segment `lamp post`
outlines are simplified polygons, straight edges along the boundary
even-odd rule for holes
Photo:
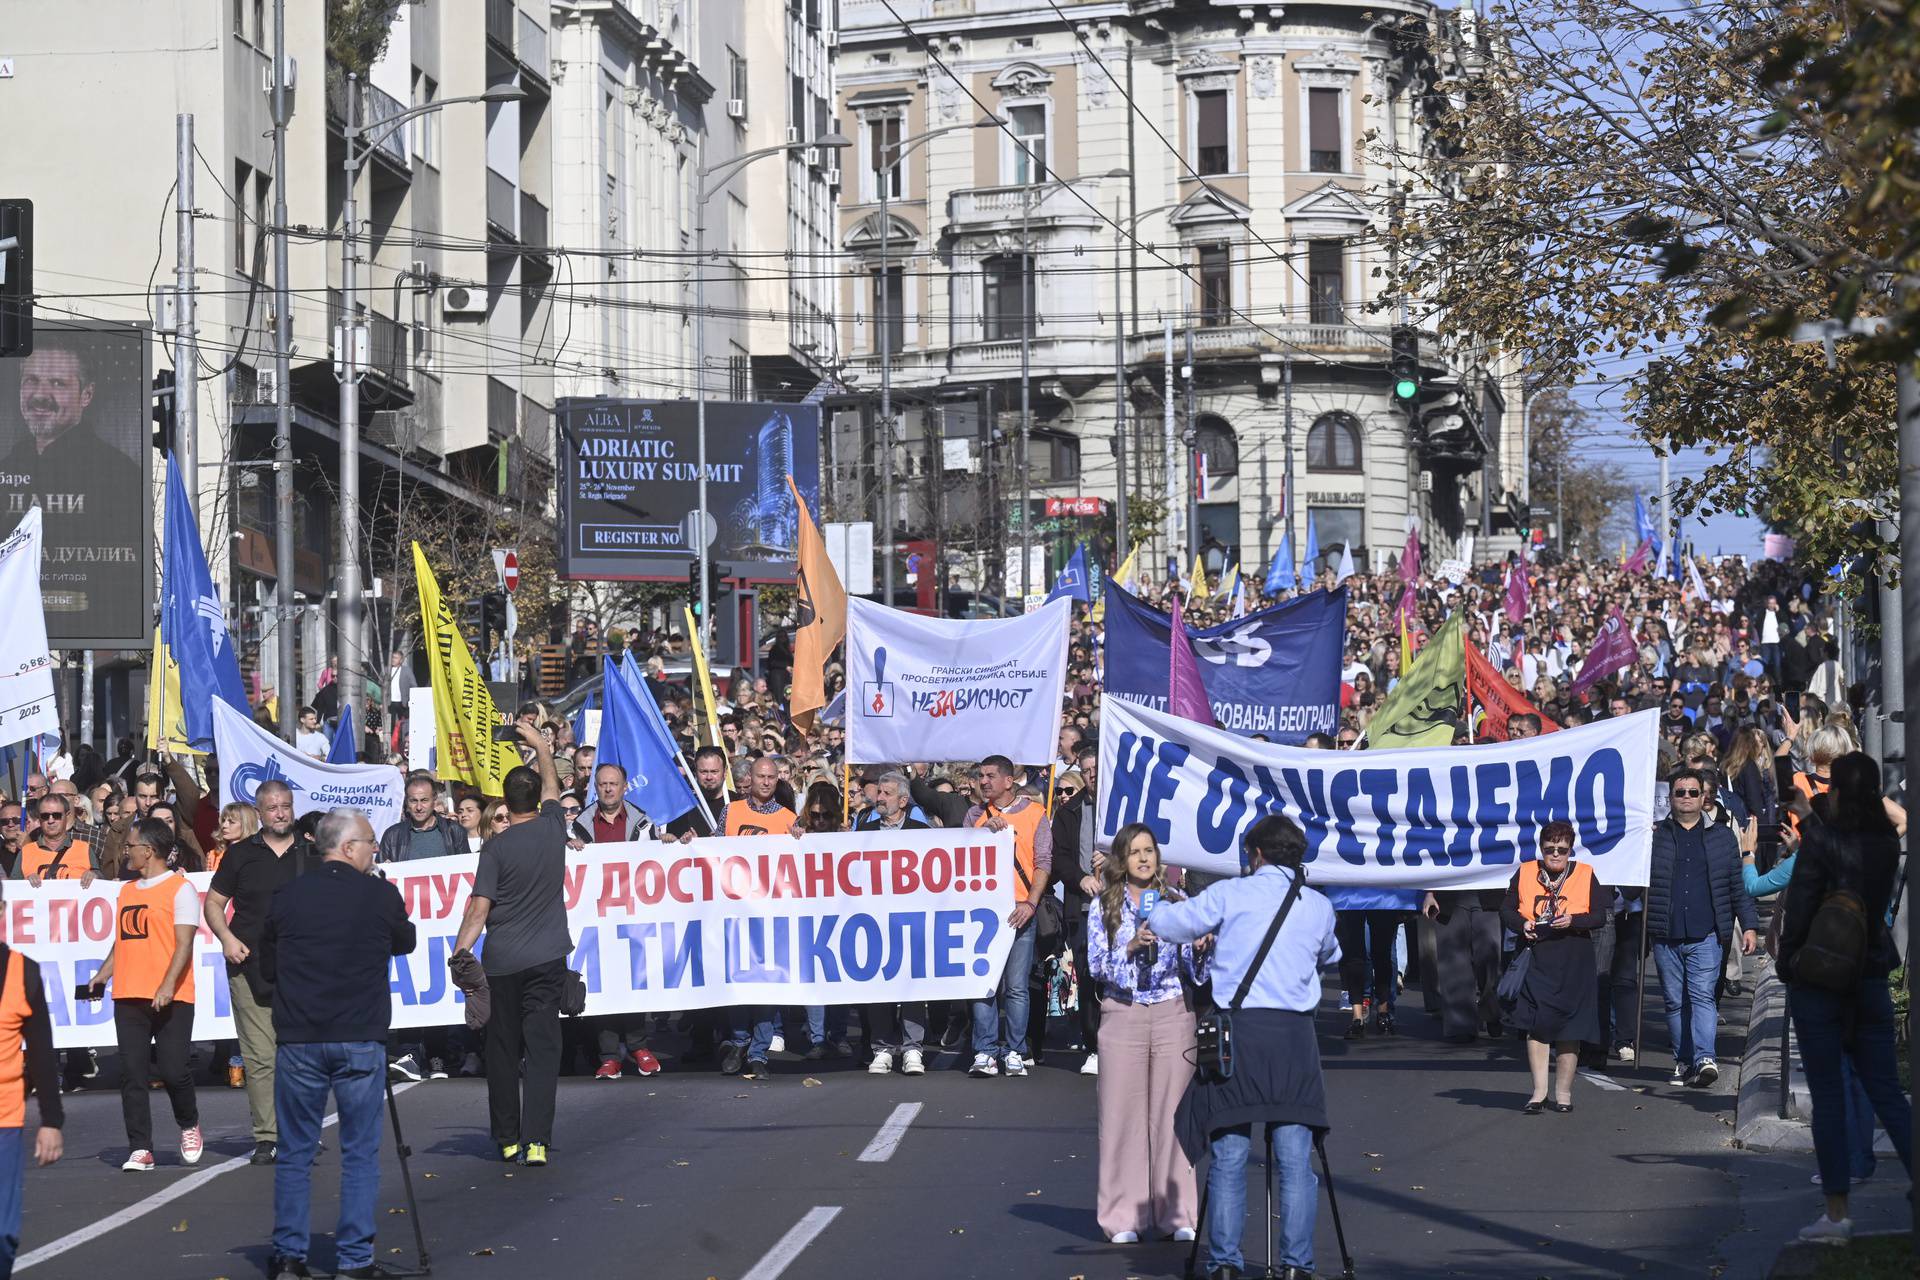
[[[975,121],[936,128],[879,148],[874,171],[879,191],[880,219],[880,266],[876,305],[880,370],[880,428],[882,444],[882,490],[883,600],[890,608],[894,603],[893,435],[892,424],[891,378],[892,350],[890,300],[890,192],[893,176],[908,153],[934,138],[957,131],[1000,126],[1006,122],[1001,117],[987,115]],[[888,115],[886,120],[904,122],[904,115]]]
[[[408,120],[457,104],[513,102],[527,96],[517,84],[494,85],[482,94],[450,98],[405,109],[370,126],[359,123],[358,75],[348,75],[345,110],[342,239],[342,281],[343,311],[336,341],[336,378],[340,386],[338,418],[340,468],[338,506],[340,557],[337,580],[340,665],[336,677],[344,692],[344,707],[357,713],[365,691],[359,661],[362,603],[360,565],[359,386],[364,376],[360,346],[366,330],[359,322],[356,184],[359,170],[374,150]],[[281,699],[299,701],[290,670],[281,672]],[[280,564],[277,571],[290,576],[292,564]],[[282,509],[277,515],[284,522],[291,519],[291,511]]]
[[[688,532],[698,540],[700,614],[698,644],[710,659],[712,630],[709,549],[713,534],[708,508],[707,438],[706,425],[704,268],[707,201],[744,166],[765,157],[816,148],[844,149],[852,144],[843,134],[833,131],[814,139],[770,146],[745,153],[713,166],[704,164],[704,131],[700,143],[701,162],[696,175],[694,369],[697,427],[697,528]]]

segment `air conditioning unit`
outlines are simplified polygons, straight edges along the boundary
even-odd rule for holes
[[[442,293],[442,315],[449,318],[463,317],[472,318],[484,317],[487,310],[487,299],[484,289],[463,285],[453,285]]]
[[[729,118],[737,121],[746,119],[746,104],[744,99],[736,98],[729,98],[726,103],[726,113]]]
[[[1433,473],[1429,471],[1420,471],[1419,476],[1419,491],[1423,493],[1432,493],[1434,488],[1434,480]]]
[[[841,184],[841,169],[837,166],[831,166],[825,170],[825,181],[830,188],[839,188]]]
[[[277,371],[272,368],[262,368],[256,372],[255,393],[255,404],[270,406],[277,404]]]
[[[790,145],[799,141],[799,132],[797,126],[789,126],[786,130],[786,143]]]
[[[840,35],[837,30],[829,29],[822,32],[821,38],[825,48],[829,50],[837,50],[840,44]]]
[[[823,162],[823,149],[818,147],[809,147],[804,150],[804,156],[805,162],[809,168],[820,168]]]

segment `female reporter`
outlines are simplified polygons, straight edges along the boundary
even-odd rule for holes
[[[1189,1241],[1198,1223],[1196,1170],[1175,1138],[1174,1115],[1193,1073],[1196,1019],[1186,983],[1199,981],[1205,967],[1192,946],[1158,942],[1140,930],[1151,909],[1142,899],[1150,891],[1170,900],[1159,847],[1144,824],[1129,824],[1117,833],[1101,871],[1102,886],[1088,930],[1089,969],[1101,1000],[1098,1091],[1099,1157],[1097,1215],[1100,1226],[1114,1243],[1132,1243],[1155,1229]]]
[[[90,984],[98,992],[112,977],[115,1027],[122,1068],[123,1115],[131,1150],[122,1170],[151,1173],[155,1166],[148,1081],[151,1052],[181,1131],[180,1154],[183,1164],[198,1164],[204,1149],[188,1056],[195,1009],[194,940],[200,917],[198,892],[174,867],[181,849],[170,823],[148,817],[133,824],[123,848],[131,879],[119,889],[115,946]]]
[[[1531,959],[1517,1001],[1508,1016],[1509,1023],[1525,1032],[1533,1089],[1524,1111],[1537,1115],[1547,1101],[1549,1051],[1555,1060],[1553,1111],[1570,1112],[1572,1083],[1582,1042],[1600,1043],[1596,960],[1592,932],[1604,925],[1613,893],[1598,881],[1590,865],[1573,862],[1574,830],[1568,822],[1554,820],[1541,828],[1538,839],[1539,860],[1521,865],[1510,884],[1501,910],[1505,926],[1521,937]]]

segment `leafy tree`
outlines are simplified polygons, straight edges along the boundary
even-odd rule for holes
[[[1564,389],[1554,388],[1537,393],[1531,403],[1530,491],[1535,506],[1557,503],[1563,543],[1570,554],[1604,558],[1623,527],[1625,505],[1633,493],[1612,464],[1593,460],[1589,447],[1601,437],[1586,407],[1575,401]]]

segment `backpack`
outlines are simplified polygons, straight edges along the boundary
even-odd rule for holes
[[[1806,938],[1793,957],[1792,980],[1835,994],[1852,994],[1862,978],[1872,937],[1872,925],[1860,896],[1847,889],[1833,889],[1824,896],[1811,919]]]

